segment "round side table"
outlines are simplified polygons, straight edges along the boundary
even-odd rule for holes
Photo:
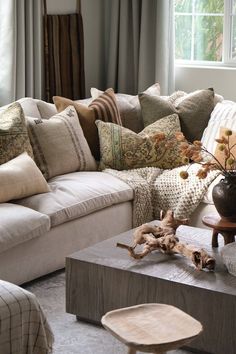
[[[212,247],[218,247],[218,235],[219,233],[223,236],[225,245],[232,242],[235,242],[236,228],[236,222],[232,222],[221,219],[221,217],[217,215],[205,215],[207,216],[203,216],[202,220],[203,224],[213,229],[212,236]]]

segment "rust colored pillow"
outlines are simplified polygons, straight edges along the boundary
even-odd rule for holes
[[[220,151],[219,146],[220,145],[218,142],[217,144],[214,155],[223,166],[225,166],[225,156],[224,151]],[[236,133],[234,130],[229,138],[229,147],[232,147],[230,146],[235,145],[232,149],[231,151],[234,157],[236,157]],[[220,138],[225,135],[224,134],[225,131],[230,129],[231,128],[221,127],[220,126],[219,137]],[[231,166],[231,167],[228,165],[227,164],[226,169],[230,169],[235,168],[235,166]]]
[[[67,106],[72,105],[74,106],[77,112],[81,126],[83,130],[84,135],[87,141],[92,153],[96,160],[100,160],[100,153],[98,132],[97,127],[95,123],[96,120],[101,120],[105,122],[111,122],[120,125],[122,125],[120,114],[117,106],[116,99],[113,89],[109,88],[103,94],[93,101],[88,107],[80,103],[73,101],[69,99],[58,96],[53,96],[53,101],[58,111],[59,112],[63,111]]]

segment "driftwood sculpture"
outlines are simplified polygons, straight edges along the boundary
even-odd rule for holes
[[[209,255],[207,253],[204,249],[199,249],[192,245],[181,243],[176,235],[176,229],[181,225],[185,225],[188,223],[188,219],[176,219],[172,210],[168,210],[164,216],[163,210],[160,215],[160,220],[159,226],[153,226],[146,224],[144,224],[137,228],[134,233],[134,244],[131,246],[125,244],[117,243],[117,247],[124,248],[128,250],[131,257],[137,259],[141,259],[154,250],[159,250],[164,253],[169,254],[174,254],[178,253],[190,259],[199,271],[204,268],[213,270],[215,266],[215,259]],[[136,254],[135,249],[137,245],[143,245],[142,252]]]

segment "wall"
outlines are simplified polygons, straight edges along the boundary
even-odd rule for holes
[[[236,68],[207,67],[203,67],[177,66],[175,69],[175,78],[176,76],[175,85],[175,90],[182,90],[188,92],[201,88],[213,87],[216,93],[221,94],[226,99],[236,101]]]

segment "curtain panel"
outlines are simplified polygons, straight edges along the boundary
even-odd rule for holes
[[[8,0],[6,1],[0,1],[0,14],[1,18],[0,27],[0,105],[4,105],[22,97],[28,96],[38,98],[42,98],[43,83],[42,60],[42,3],[38,0]]]
[[[82,13],[84,21],[85,55],[86,91],[89,95],[89,87],[94,86],[104,89],[108,87],[112,87],[118,92],[136,94],[138,91],[142,91],[155,82],[159,82],[161,86],[161,90],[162,94],[167,94],[173,92],[174,88],[174,32],[173,15],[174,11],[173,0],[86,0],[82,0]]]

